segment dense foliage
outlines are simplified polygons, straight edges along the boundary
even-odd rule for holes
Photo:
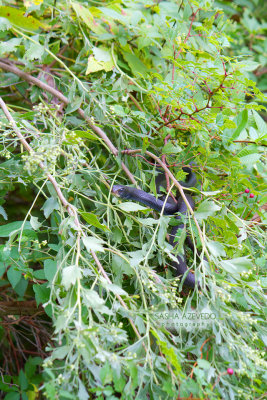
[[[0,306],[1,374],[0,389],[5,399],[32,399],[44,396],[49,399],[172,399],[187,398],[216,399],[263,399],[266,391],[266,364],[264,349],[266,342],[264,289],[267,281],[265,276],[264,231],[266,196],[264,192],[266,173],[264,159],[267,135],[265,105],[267,40],[264,35],[266,27],[261,0],[228,2],[224,1],[105,1],[25,1],[26,11],[20,1],[1,2],[0,11],[0,192],[0,259],[1,293]],[[179,231],[177,252],[182,252],[187,230],[193,238],[195,252],[188,251],[185,258],[201,283],[201,289],[187,290],[170,267],[174,257],[166,236],[175,219],[154,212],[131,201],[125,202],[113,197],[110,189],[114,183],[137,186],[156,195],[155,178],[160,162],[168,167],[175,177],[170,183],[174,194],[178,182],[187,178],[181,167],[190,164],[199,179],[194,194],[197,210],[185,219],[186,230]]]

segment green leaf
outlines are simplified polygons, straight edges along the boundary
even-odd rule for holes
[[[5,400],[20,400],[20,395],[21,394],[17,393],[15,390],[10,392],[5,396]]]
[[[12,24],[10,24],[10,22],[6,19],[2,17],[0,17],[0,32],[3,31],[7,31],[11,29],[12,28]]]
[[[115,373],[113,376],[114,386],[115,390],[120,393],[122,393],[124,388],[126,384],[126,383],[125,379],[121,376],[117,377]]]
[[[58,347],[53,351],[53,359],[56,359],[63,360],[67,355],[70,351],[71,349],[69,345],[66,345]]]
[[[22,274],[20,271],[16,270],[14,266],[11,266],[7,271],[7,275],[8,279],[14,289],[17,284],[18,284],[21,278]]]
[[[38,230],[42,225],[40,222],[39,224],[38,217],[31,216],[30,221],[30,223],[32,227],[34,230]]]
[[[80,213],[85,220],[87,222],[91,225],[92,225],[104,231],[110,231],[110,230],[107,226],[100,223],[97,216],[96,215],[92,213],[86,212],[81,211]]]
[[[195,213],[195,217],[200,221],[201,221],[208,218],[208,217],[213,215],[222,208],[213,201],[209,200],[204,200],[199,206],[197,209],[197,211]]]
[[[237,157],[239,157],[241,163],[246,166],[251,167],[258,161],[259,161],[262,156],[258,151],[258,147],[255,145],[251,145],[253,146],[248,146],[242,149],[237,155]]]
[[[73,1],[71,4],[78,17],[80,17],[89,28],[91,30],[95,33],[99,35],[106,33],[106,30],[99,24],[100,23],[95,21],[93,14],[90,12],[88,8],[81,5],[81,3],[77,3]]]
[[[28,387],[28,381],[26,376],[23,370],[20,370],[19,375],[19,380],[20,388],[25,391]]]
[[[127,113],[126,113],[124,108],[120,105],[114,105],[113,108],[112,112],[113,111],[115,115],[122,117],[128,116],[127,115]]]
[[[91,236],[89,237],[83,237],[82,239],[85,246],[88,252],[92,251],[96,252],[98,251],[103,252],[105,251],[102,245],[103,242],[105,242],[101,239],[96,238],[96,237]]]
[[[93,47],[92,51],[93,51],[96,61],[108,62],[112,60],[112,56],[109,49],[103,46],[99,46],[101,47]]]
[[[226,255],[224,248],[224,245],[221,243],[214,241],[210,240],[206,240],[206,244],[209,250],[214,257],[220,257],[218,256],[225,257]]]
[[[24,368],[26,375],[28,379],[35,376],[37,367],[38,366],[42,363],[42,358],[40,357],[29,357],[26,362],[25,364],[25,368]]]
[[[47,286],[46,282],[45,284],[35,284],[33,285],[33,289],[35,293],[35,297],[37,305],[38,307],[42,302],[42,304],[46,303],[49,299],[50,291],[47,287]]]
[[[108,362],[106,362],[104,366],[101,368],[100,373],[99,375],[103,385],[105,385],[112,382],[113,377],[112,372],[112,371]]]
[[[118,205],[118,209],[119,208],[124,211],[131,212],[138,211],[142,211],[147,210],[147,208],[143,206],[133,202],[123,202]]]
[[[80,268],[76,265],[70,265],[72,266],[65,267],[62,272],[62,283],[66,290],[68,290],[71,286],[75,285],[77,280],[81,278],[81,272]]]
[[[143,64],[141,60],[135,55],[130,53],[125,53],[124,51],[123,56],[124,58],[128,63],[134,75],[138,76],[139,77],[141,75],[145,77],[148,71],[147,67]]]
[[[199,359],[198,358],[197,363],[200,368],[207,369],[211,368],[211,365],[209,361],[203,359]]]
[[[157,239],[160,247],[164,247],[163,246],[165,242],[165,239],[169,223],[170,219],[170,218],[165,216],[161,216],[159,221],[159,227],[157,235]]]
[[[45,25],[43,24],[35,18],[29,15],[25,17],[25,11],[14,7],[0,6],[0,17],[3,17],[7,19],[11,24],[19,27],[29,31],[33,31],[37,30],[41,27],[45,27]]]
[[[21,38],[13,38],[4,42],[0,43],[0,55],[2,56],[6,53],[10,54],[11,52],[15,51],[20,44],[22,40]]]
[[[246,272],[252,269],[253,267],[252,261],[247,258],[249,257],[241,257],[232,259],[228,260],[224,260],[220,262],[221,265],[223,269],[224,269],[228,272],[234,274],[239,274],[243,272]]]
[[[180,146],[174,145],[169,141],[169,142],[166,143],[168,144],[165,144],[162,150],[162,153],[165,154],[176,154],[181,152],[182,150],[182,148]]]
[[[25,292],[28,286],[28,280],[27,280],[22,276],[19,282],[14,288],[15,292],[21,297],[23,297],[25,294]]]
[[[111,71],[115,66],[110,50],[105,47],[101,46],[97,48],[93,48],[94,55],[90,55],[88,59],[87,69],[86,71],[86,75],[91,73],[94,72],[101,71],[99,70]]]
[[[45,51],[45,50],[44,46],[43,46],[38,43],[31,43],[30,46],[26,52],[24,56],[25,59],[30,61],[37,60],[41,60],[42,57]]]
[[[84,301],[87,306],[92,308],[94,310],[99,312],[108,314],[112,314],[110,310],[105,306],[105,302],[98,294],[95,290],[85,289],[83,289],[82,292]]]
[[[73,393],[70,393],[69,391],[61,389],[60,391],[61,397],[62,399],[66,399],[73,400]]]
[[[57,271],[57,265],[56,261],[49,259],[48,259],[44,261],[44,271],[45,277],[49,282],[53,282],[52,281]]]
[[[234,140],[239,137],[240,134],[245,127],[246,127],[248,119],[248,111],[246,109],[242,111],[242,112],[238,117],[237,128],[234,132],[232,136],[232,140]]]
[[[6,213],[3,207],[1,205],[0,208],[0,216],[1,214],[6,221],[8,218]]]
[[[265,133],[267,133],[267,125],[265,121],[263,119],[255,110],[252,110],[252,111],[254,118],[256,124],[258,129],[262,136]]]
[[[6,245],[0,245],[0,261],[5,261],[9,259],[11,249],[10,248],[5,246]]]
[[[91,131],[86,131],[76,130],[74,131],[77,136],[82,138],[86,138],[90,140],[95,140],[93,141],[99,140],[99,136],[98,138],[94,133],[89,132]],[[68,135],[66,135],[67,140],[68,139]]]
[[[78,399],[81,400],[88,400],[89,398],[89,396],[85,386],[81,380],[79,378],[79,384]]]
[[[134,271],[129,262],[128,262],[124,259],[116,254],[113,254],[112,257],[112,268],[114,272],[117,276],[120,274],[125,274],[129,276],[133,275],[134,273]]]
[[[115,294],[123,296],[127,296],[128,298],[128,293],[119,286],[112,283],[108,283],[104,280],[102,280],[102,284],[105,288],[105,289],[114,293]]]
[[[109,18],[120,21],[122,24],[126,24],[127,22],[127,20],[125,16],[121,13],[119,13],[116,11],[111,7],[99,7],[99,10],[108,18]]]
[[[148,218],[137,218],[137,219],[142,225],[147,226],[152,226],[159,223],[158,219]]]
[[[42,208],[40,209],[44,211],[44,214],[47,219],[54,210],[59,210],[59,206],[57,198],[51,197],[45,201],[45,202]]]
[[[37,270],[33,271],[33,274],[34,278],[44,280],[46,278],[45,275],[44,270],[42,269]]]
[[[243,62],[242,61],[242,65],[240,69],[242,71],[246,71],[251,72],[257,69],[260,65],[258,62],[251,60],[246,60],[245,63]],[[241,66],[241,63],[240,64]]]
[[[160,340],[160,339],[157,333],[153,330],[151,330],[152,334],[157,338],[157,343],[162,352],[165,356],[167,361],[174,367],[176,373],[180,375],[181,371],[181,365],[175,352],[173,348],[174,347],[168,347],[167,343],[164,341]]]
[[[25,230],[31,230],[31,226],[30,222],[26,221],[17,221],[4,225],[0,226],[0,237],[7,237],[9,236],[11,232],[19,230],[22,226],[23,225],[24,225],[23,228]]]

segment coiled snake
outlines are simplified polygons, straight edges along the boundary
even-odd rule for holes
[[[182,197],[178,196],[176,202],[169,196],[164,207],[165,195],[158,198],[142,190],[128,186],[118,185],[113,185],[112,189],[112,193],[118,197],[124,199],[136,201],[141,203],[159,212],[161,212],[164,205],[163,215],[174,215],[178,212],[182,214],[186,215],[187,211],[187,207]],[[185,257],[177,256],[177,263],[175,260],[172,264],[176,271],[176,276],[183,276],[186,272],[187,274],[183,283],[190,288],[194,288],[196,283],[195,276],[192,272],[188,271],[187,265]],[[192,197],[185,188],[196,186],[196,177],[191,168],[189,167],[182,167],[183,171],[187,173],[186,181],[179,182],[185,189],[185,196],[193,210],[195,205]],[[174,246],[174,240],[178,229],[184,229],[184,223],[179,223],[181,224],[172,227],[169,237],[169,243]],[[160,173],[155,180],[158,194],[160,190],[159,188],[162,183],[166,185],[165,177],[164,173]],[[185,241],[193,251],[194,247],[191,238],[187,236]],[[178,214],[175,218],[178,220],[182,218]]]

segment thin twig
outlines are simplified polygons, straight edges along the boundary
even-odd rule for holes
[[[80,225],[76,210],[72,206],[66,199],[64,196],[55,179],[52,175],[47,172],[45,166],[43,162],[39,162],[40,167],[46,174],[47,178],[52,184],[62,204],[66,209],[70,216],[73,216],[76,225],[83,236],[85,236]],[[11,124],[15,132],[21,143],[29,153],[33,155],[34,151],[30,145],[27,142],[23,136],[18,129],[15,121],[8,110],[6,105],[0,96],[0,105],[5,115]],[[111,282],[104,269],[97,256],[94,251],[91,250],[91,253],[98,267],[102,274],[109,283]],[[138,338],[141,339],[141,336],[132,319],[128,318],[131,325]],[[115,295],[124,308],[127,310],[129,309],[123,300],[120,295],[116,294]],[[145,344],[143,343],[145,350],[147,351]]]

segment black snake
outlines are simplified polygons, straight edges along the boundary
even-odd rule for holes
[[[161,212],[164,205],[163,215],[173,215],[177,213],[186,214],[187,212],[187,207],[182,197],[178,196],[176,203],[170,196],[165,203],[165,195],[158,198],[142,190],[128,186],[118,185],[113,185],[112,189],[112,193],[120,198],[139,202],[159,212]],[[187,265],[185,257],[177,256],[177,263],[175,260],[172,264],[176,271],[176,276],[183,276],[186,272],[187,274],[184,281],[184,284],[194,289],[196,283],[195,276],[192,272],[188,271]],[[196,177],[191,168],[189,167],[182,167],[183,171],[187,173],[186,181],[179,182],[185,189],[185,196],[193,210],[195,205],[192,197],[185,188],[196,186]],[[174,247],[174,241],[177,230],[184,228],[184,224],[182,223],[171,228],[169,243]],[[165,173],[160,173],[156,179],[157,192],[159,193],[159,187],[164,181],[166,187]],[[186,244],[194,251],[194,246],[190,237],[186,236]],[[176,219],[181,219],[181,217],[177,214]]]

